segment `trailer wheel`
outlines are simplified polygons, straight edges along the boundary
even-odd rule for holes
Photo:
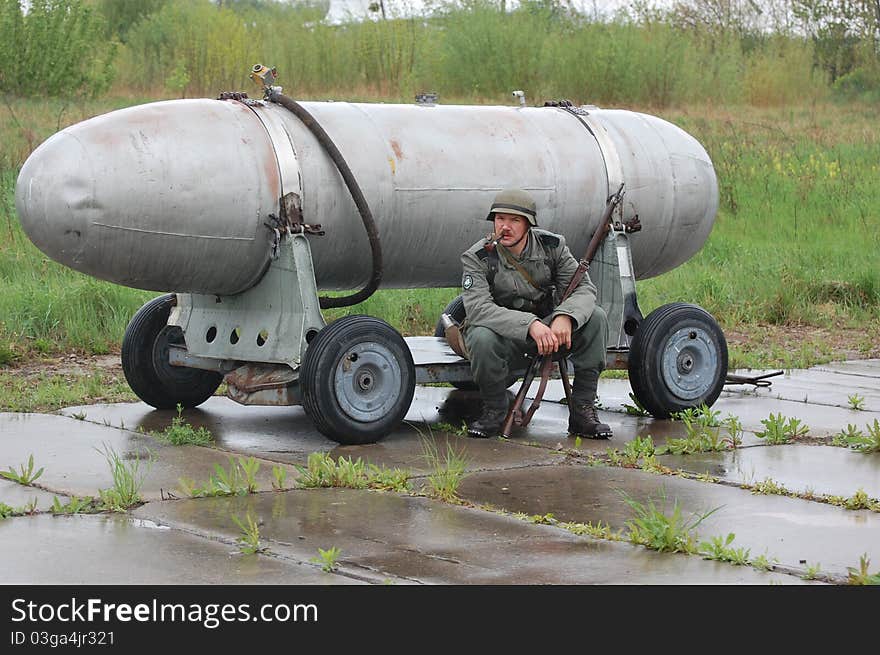
[[[185,407],[195,407],[210,398],[219,386],[224,377],[219,373],[197,369],[172,366],[169,362],[169,345],[185,345],[182,330],[176,326],[168,326],[167,321],[175,297],[172,293],[152,299],[140,308],[128,325],[123,339],[121,356],[123,371],[128,384],[137,396],[146,403],[158,409],[171,409],[180,404]]]
[[[460,324],[465,320],[466,312],[463,302],[462,295],[457,295],[446,307],[443,312]],[[472,381],[454,381],[449,383],[460,390],[475,390],[479,387]],[[446,332],[439,317],[435,329],[435,337],[444,337]]]
[[[677,412],[703,404],[710,406],[716,401],[725,383],[728,364],[728,351],[725,337],[716,320],[700,306],[684,303],[670,303],[656,309],[639,325],[630,348],[629,361],[629,377],[632,390],[639,401],[655,418],[667,418]]]
[[[304,353],[301,377],[302,404],[307,414],[321,433],[338,443],[351,445],[377,442],[400,424],[410,407],[415,389],[415,369],[411,353],[402,336],[386,322],[370,316],[354,315],[339,319],[318,332]]]

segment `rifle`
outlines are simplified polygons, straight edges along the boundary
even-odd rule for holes
[[[508,411],[501,433],[505,438],[509,438],[515,418],[521,411],[526,394],[538,370],[541,370],[541,382],[535,397],[519,423],[523,427],[527,426],[542,399],[553,363],[553,356],[537,355],[528,368],[514,402]],[[586,251],[561,298],[560,303],[567,299],[578,286],[586,273],[598,249],[612,227],[612,213],[622,200],[624,183],[621,183],[617,191],[608,198],[602,218],[587,247]],[[559,364],[566,396],[570,400],[571,394],[564,357]]]

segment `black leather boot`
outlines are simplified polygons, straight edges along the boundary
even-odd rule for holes
[[[599,373],[590,371],[576,376],[572,386],[571,406],[569,408],[569,423],[568,427],[569,435],[574,437],[578,436],[595,439],[607,439],[612,437],[612,429],[606,424],[600,422],[595,404]]]
[[[569,436],[575,437],[580,436],[595,439],[610,439],[613,435],[610,426],[601,422],[598,417],[597,410],[594,404],[592,402],[583,404],[576,404],[570,408],[569,424],[568,426]]]
[[[483,407],[480,417],[473,421],[468,424],[468,434],[473,437],[480,438],[487,438],[499,435],[507,415],[509,406],[507,393],[499,397],[492,397],[484,398],[483,403]]]

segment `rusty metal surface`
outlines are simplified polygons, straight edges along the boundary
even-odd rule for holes
[[[224,380],[227,384],[227,396],[240,404],[249,405],[286,406],[298,404],[302,401],[297,383],[299,372],[284,364],[271,364],[249,363],[241,366],[225,376]]]
[[[265,389],[283,387],[298,379],[298,373],[285,364],[261,364],[253,363],[244,365],[226,375],[225,381],[243,391],[250,392]]]

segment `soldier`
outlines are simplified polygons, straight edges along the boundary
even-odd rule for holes
[[[461,329],[473,376],[483,399],[482,415],[468,425],[468,433],[475,437],[492,437],[500,432],[509,408],[507,389],[510,371],[527,367],[529,356],[569,356],[575,370],[568,427],[570,437],[611,438],[611,427],[599,421],[595,405],[599,374],[604,369],[607,337],[607,319],[604,310],[596,304],[596,289],[587,274],[564,302],[556,306],[556,294],[562,294],[578,267],[562,236],[537,228],[536,205],[530,194],[522,190],[510,189],[497,193],[486,220],[494,222],[494,236],[480,240],[462,254],[463,277],[462,284],[466,317]]]

